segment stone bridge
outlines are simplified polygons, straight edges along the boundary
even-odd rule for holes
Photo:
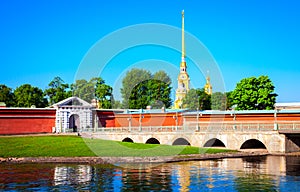
[[[266,149],[270,154],[300,151],[300,123],[287,123],[267,124],[257,123],[233,123],[211,124],[213,125],[199,123],[195,125],[183,126],[169,126],[147,127],[127,127],[105,128],[95,128],[91,131],[84,131],[80,134],[84,137],[104,139],[108,140],[123,141],[139,143],[166,144],[167,145],[188,145],[200,147],[224,147],[230,149],[240,150],[247,149]]]

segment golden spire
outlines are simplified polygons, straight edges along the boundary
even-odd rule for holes
[[[212,86],[210,82],[210,80],[209,71],[207,71],[206,83],[204,87],[204,90],[206,94],[211,95],[212,93]]]
[[[182,105],[183,99],[186,95],[189,90],[189,86],[190,80],[189,76],[187,72],[187,67],[185,59],[186,55],[185,54],[185,40],[184,35],[185,37],[184,30],[184,10],[182,10],[182,53],[180,65],[180,71],[178,77],[178,86],[176,92],[176,98],[174,104],[175,104],[174,108],[177,109],[179,109],[183,107]]]
[[[182,62],[186,61],[185,60],[185,47],[184,32],[184,10],[182,10]]]

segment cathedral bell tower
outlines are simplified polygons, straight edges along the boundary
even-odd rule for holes
[[[174,108],[177,109],[179,109],[183,107],[182,104],[183,99],[186,95],[190,88],[189,89],[190,80],[189,76],[187,72],[187,67],[185,59],[185,48],[184,29],[184,9],[182,12],[182,53],[180,67],[180,72],[177,79],[178,81],[178,87],[176,91],[176,95]]]

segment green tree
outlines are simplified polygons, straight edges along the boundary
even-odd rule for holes
[[[149,92],[150,98],[150,105],[154,108],[161,108],[163,107],[168,108],[172,105],[172,101],[170,96],[171,94],[171,88],[172,90],[171,83],[172,83],[171,79],[165,71],[160,70],[153,75],[152,79],[148,81],[148,89],[151,91]]]
[[[141,69],[133,68],[135,69],[130,70],[123,79],[122,81],[122,85],[121,92],[123,100],[122,102],[123,106],[123,108],[129,108],[129,99],[132,95],[133,93],[131,92],[135,92],[138,90],[134,91],[133,89],[143,82],[147,80],[151,79],[151,75],[150,71],[145,70]],[[140,87],[143,87],[141,84]],[[136,106],[135,104],[134,106]]]
[[[48,84],[48,88],[45,90],[45,94],[49,97],[49,102],[51,105],[63,100],[67,98],[72,96],[72,93],[70,89],[69,90],[69,85],[65,83],[64,82],[60,77],[56,77]]]
[[[255,77],[245,78],[240,81],[236,86],[235,90],[231,92],[232,104],[237,104],[236,110],[256,110],[273,109],[276,101],[276,97],[277,95],[274,91],[274,86],[272,82],[269,78],[268,76],[261,76],[257,78]]]
[[[183,104],[181,105],[185,108],[191,109],[194,110],[199,109],[199,95],[197,89],[190,89],[189,91],[183,99]]]
[[[122,103],[118,100],[114,100],[114,98],[112,98],[112,108],[115,109],[121,109],[122,107]]]
[[[210,110],[211,108],[211,96],[205,93],[204,89],[190,89],[189,91],[183,100],[183,107],[186,108],[193,110],[199,109],[200,110]]]
[[[137,109],[146,108],[148,104],[149,98],[147,98],[148,96],[148,91],[147,86],[148,80],[141,82],[135,86],[132,90],[130,94],[130,96],[128,100],[128,108],[135,109]]]
[[[128,104],[128,108],[135,108],[137,109],[142,108],[146,108],[149,104],[153,108],[160,108],[164,107],[166,108],[170,107],[172,102],[170,97],[171,91],[171,80],[169,76],[163,71],[158,71],[153,75],[148,71],[142,70],[138,70],[134,69],[128,73],[124,79],[127,81],[126,77],[127,78],[131,76],[133,70],[135,74],[136,73],[147,73],[139,80],[144,80],[137,83],[134,87],[130,89],[130,95],[127,102]],[[124,91],[124,83],[122,88]],[[147,77],[148,79],[144,78]]]
[[[44,95],[43,91],[37,87],[34,87],[29,84],[24,84],[19,87],[16,88],[14,92],[16,104],[14,105],[17,107],[33,107],[31,106],[40,107],[46,107],[48,104],[48,102]]]
[[[92,81],[95,82],[95,96],[98,101],[98,106],[99,108],[108,109],[112,108],[112,104],[113,98],[112,92],[113,90],[111,86],[107,85],[103,79],[99,77],[100,78],[93,78]]]
[[[15,104],[14,95],[11,88],[10,88],[3,84],[0,84],[0,102],[4,102],[8,108],[9,107],[16,105]]]
[[[210,110],[211,108],[211,95],[206,94],[203,88],[202,89],[198,89],[199,101],[199,110]]]
[[[106,84],[104,80],[100,77],[96,77],[92,78],[88,81],[84,79],[76,80],[74,84],[71,85],[72,91],[73,91],[73,95],[78,97],[90,103],[95,98],[98,102],[98,107],[101,108],[111,108],[112,106],[112,87]]]
[[[170,83],[166,83],[166,82],[155,79],[150,79],[152,80],[148,80],[147,84],[148,92],[148,99],[147,101],[150,106],[155,109],[160,109],[163,107],[168,108],[171,106],[172,102],[171,98],[170,97],[171,91],[171,87]]]
[[[229,92],[226,92],[226,108],[227,110],[231,109],[232,105],[233,107],[232,95],[231,97],[232,91]]]
[[[165,71],[159,70],[161,71],[156,72],[153,76],[153,79],[158,80],[165,83],[170,85],[172,81],[171,80],[171,79]]]
[[[71,85],[71,89],[73,93],[73,96],[76,96],[88,102],[89,103],[91,103],[92,100],[95,99],[95,88],[96,82],[90,80],[89,83],[87,80],[83,79],[78,79],[80,80],[76,80],[74,84]]]
[[[226,95],[225,93],[217,92],[213,93],[212,92],[211,99],[211,108],[214,110],[226,110],[227,106],[226,105],[226,99],[227,101]]]

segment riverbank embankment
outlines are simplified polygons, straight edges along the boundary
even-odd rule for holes
[[[245,152],[236,152],[234,153],[228,153],[206,154],[200,154],[182,155],[170,156],[148,157],[28,157],[12,158],[14,157],[6,158],[0,158],[0,163],[60,163],[83,164],[106,164],[127,163],[164,163],[173,162],[186,161],[209,160],[215,159],[232,158],[238,158],[256,156],[263,156],[268,155],[268,153],[254,152],[249,153]]]

